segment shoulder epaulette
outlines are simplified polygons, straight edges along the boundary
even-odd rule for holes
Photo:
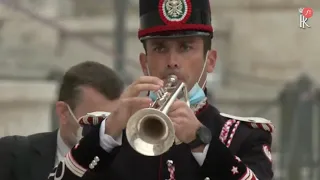
[[[87,113],[87,114],[83,116],[78,119],[78,123],[81,125],[96,125],[100,123],[110,115],[110,112],[97,111],[95,112]]]
[[[271,121],[264,118],[258,117],[241,117],[228,114],[224,113],[220,113],[221,116],[235,120],[244,122],[248,125],[253,128],[257,128],[262,129],[271,133],[274,131],[274,127]]]

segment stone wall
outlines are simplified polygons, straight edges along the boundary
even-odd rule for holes
[[[10,135],[27,135],[40,132],[51,131],[51,108],[56,96],[56,83],[37,81],[0,81],[0,90],[1,94],[0,99],[0,137]]]

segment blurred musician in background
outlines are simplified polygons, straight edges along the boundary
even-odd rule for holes
[[[76,65],[70,68],[64,75],[61,84],[58,96],[58,100],[55,104],[56,113],[59,120],[59,128],[52,132],[40,133],[27,136],[11,136],[0,138],[0,180],[41,180],[46,179],[51,171],[65,156],[70,150],[82,137],[83,129],[87,129],[87,126],[81,127],[78,122],[79,117],[87,118],[86,114],[95,111],[113,111],[117,104],[120,96],[124,87],[124,84],[114,71],[102,64],[96,62],[88,61]]]

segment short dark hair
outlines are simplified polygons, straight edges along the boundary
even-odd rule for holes
[[[114,100],[119,98],[124,88],[124,83],[118,75],[110,68],[100,63],[91,61],[87,61],[76,65],[70,68],[64,75],[61,83],[59,92],[58,101],[64,101],[69,105],[71,109],[74,109],[78,102],[80,95],[81,97],[81,92],[79,88],[82,86],[88,86],[93,88],[110,100]]]

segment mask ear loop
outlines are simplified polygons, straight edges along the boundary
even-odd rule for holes
[[[205,70],[208,58],[208,53],[209,55],[208,51],[207,51],[204,63],[201,73],[197,82],[199,84],[202,77],[204,73],[204,69]],[[203,90],[204,88],[204,87],[206,84],[207,79],[206,78],[204,82],[201,87]]]
[[[78,119],[76,118],[73,112],[68,104],[67,103],[67,107],[69,112],[73,118],[79,126],[78,130],[77,128],[76,136],[78,143],[82,138],[83,137],[82,134],[83,128],[81,124],[79,122],[81,118],[81,117]]]
[[[147,74],[147,76],[151,76],[150,71],[148,64],[148,59],[146,62]]]
[[[150,76],[150,72],[148,64],[148,60],[147,59],[146,66],[147,72],[147,76]],[[149,90],[147,93],[147,96],[149,96],[150,92]],[[151,102],[150,106],[150,108],[152,104]]]
[[[146,66],[147,68],[147,76],[151,76],[150,73],[149,67],[148,66],[148,62]]]
[[[79,123],[79,119],[76,118],[73,112],[68,104],[67,103],[67,107],[69,112],[75,121],[80,125]]]

